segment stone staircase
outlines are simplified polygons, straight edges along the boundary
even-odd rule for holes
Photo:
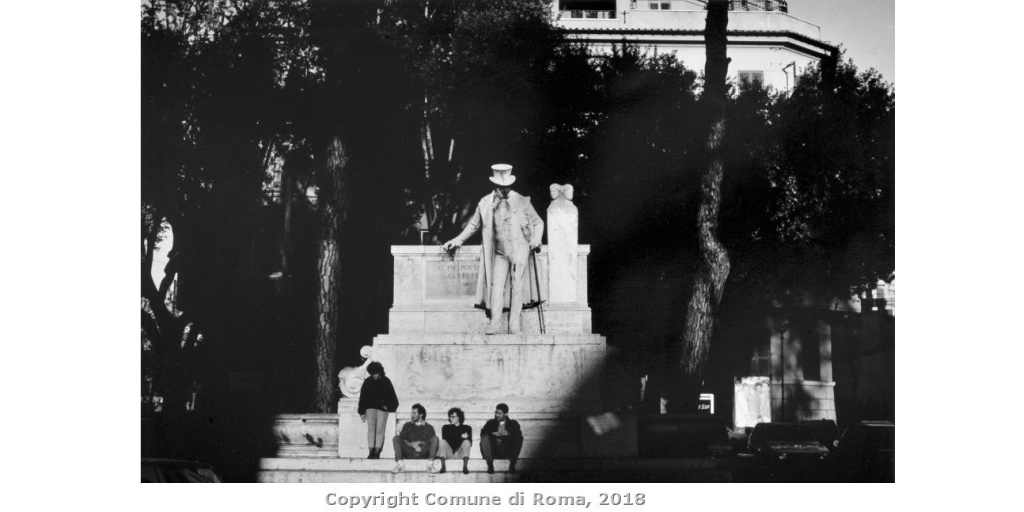
[[[577,458],[573,459],[522,459],[517,463],[517,474],[507,474],[508,460],[495,460],[495,474],[486,474],[486,462],[478,458],[469,460],[469,474],[462,474],[462,461],[449,461],[446,474],[433,474],[428,472],[429,460],[405,460],[405,472],[390,473],[395,464],[394,460],[375,460],[348,458],[268,458],[261,460],[257,481],[267,483],[291,483],[302,482],[325,483],[479,483],[530,482],[719,482],[748,481],[756,478],[758,467],[752,458],[642,459],[638,458],[620,459]]]

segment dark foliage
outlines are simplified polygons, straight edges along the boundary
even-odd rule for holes
[[[349,157],[344,225],[340,232],[341,263],[337,368],[357,362],[358,349],[386,330],[391,296],[390,244],[419,243],[421,214],[437,239],[446,239],[459,230],[472,202],[488,191],[489,165],[502,160],[516,165],[517,187],[543,211],[551,182],[576,186],[582,243],[592,244],[590,294],[596,330],[624,349],[632,372],[658,374],[686,320],[679,311],[689,294],[697,255],[696,217],[698,172],[708,117],[698,101],[702,79],[671,55],[649,54],[625,43],[603,57],[563,40],[552,27],[547,2],[536,0],[426,2],[395,0],[378,4],[363,2],[152,2],[142,15],[142,285],[145,370],[166,402],[165,410],[182,411],[197,383],[203,387],[197,409],[238,401],[231,376],[243,372],[262,375],[261,407],[274,412],[311,411],[315,368],[312,339],[318,224],[306,191],[319,183],[331,141],[343,140]],[[789,95],[745,85],[729,96],[720,235],[733,260],[719,324],[743,322],[742,314],[811,292],[819,296],[847,295],[890,275],[894,268],[894,92],[875,72],[859,73],[850,61],[840,61],[834,77],[814,68]],[[174,229],[166,280],[151,279],[153,248],[164,221]],[[733,358],[738,352],[712,345],[711,358]],[[271,193],[275,173],[280,173],[280,195]]]

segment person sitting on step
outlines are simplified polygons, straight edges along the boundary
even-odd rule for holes
[[[516,465],[523,443],[523,437],[521,428],[518,422],[508,417],[509,408],[505,403],[499,403],[496,407],[494,418],[486,422],[480,433],[480,448],[483,458],[487,461],[488,473],[493,475],[494,471],[493,463],[494,459],[508,459],[510,463],[508,473],[512,474],[516,473]]]
[[[434,429],[430,424],[426,423],[426,409],[419,403],[413,405],[411,410],[410,421],[404,424],[399,434],[393,437],[396,465],[391,473],[398,473],[405,470],[404,459],[424,459],[431,460],[436,457],[439,442]],[[435,473],[439,470],[432,464],[429,468],[430,473]]]
[[[445,460],[452,458],[461,458],[463,462],[463,474],[468,474],[468,460],[470,455],[472,443],[472,428],[465,424],[465,414],[460,408],[453,408],[448,411],[449,424],[442,426],[442,435],[441,452],[439,456],[441,463],[440,473],[446,473]]]

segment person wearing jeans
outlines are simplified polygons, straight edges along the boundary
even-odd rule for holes
[[[359,398],[358,411],[362,421],[367,423],[367,438],[369,450],[368,459],[379,459],[385,440],[385,432],[389,413],[397,410],[399,403],[392,383],[385,375],[383,366],[378,362],[372,362],[367,367],[368,378],[362,384]]]

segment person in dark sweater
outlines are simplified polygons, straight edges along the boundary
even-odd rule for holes
[[[392,382],[385,375],[383,366],[378,362],[372,362],[366,367],[369,375],[362,385],[359,397],[358,412],[363,422],[367,423],[368,427],[367,437],[369,450],[369,459],[379,459],[384,445],[386,425],[389,413],[397,411],[399,404]]]
[[[446,473],[445,460],[451,458],[461,458],[463,462],[463,474],[468,474],[468,464],[472,443],[472,428],[464,424],[465,418],[464,412],[458,408],[453,408],[448,411],[449,424],[442,426],[442,439],[440,456],[441,464],[440,473]]]
[[[411,411],[410,421],[404,424],[399,434],[393,438],[396,466],[391,473],[398,473],[405,470],[404,459],[434,459],[437,453],[439,442],[433,427],[426,422],[426,409],[420,404],[413,404]],[[439,469],[432,463],[429,468],[430,473],[436,473]]]
[[[496,406],[494,418],[486,422],[480,433],[480,448],[483,458],[487,461],[488,473],[493,475],[494,471],[493,463],[494,459],[508,459],[510,463],[508,473],[512,474],[516,473],[516,465],[523,443],[523,437],[520,425],[508,417],[509,408],[506,404],[501,403]]]

